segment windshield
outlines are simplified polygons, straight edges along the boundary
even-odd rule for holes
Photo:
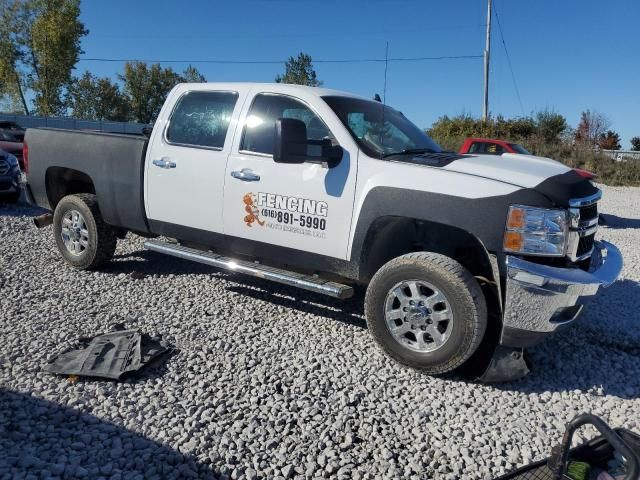
[[[531,153],[522,146],[518,144],[513,143],[509,143],[510,147],[516,152],[520,154],[531,155]]]
[[[359,145],[366,154],[375,158],[381,158],[392,155],[428,152],[441,152],[442,148],[415,125],[406,118],[401,112],[377,102],[340,96],[324,96],[323,99],[337,115]]]

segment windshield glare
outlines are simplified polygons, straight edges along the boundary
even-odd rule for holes
[[[530,155],[531,153],[522,146],[518,144],[511,143],[510,146],[514,151],[520,154]]]
[[[324,96],[323,99],[337,115],[359,145],[366,154],[375,158],[380,158],[409,150],[418,150],[422,149],[426,151],[441,152],[442,148],[402,114],[394,109],[378,102],[339,96]]]

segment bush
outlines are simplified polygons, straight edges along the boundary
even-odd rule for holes
[[[582,145],[576,145],[571,141],[572,135],[565,118],[561,115],[548,111],[543,111],[534,116],[506,119],[500,116],[495,119],[491,118],[485,122],[467,115],[452,117],[444,116],[437,120],[427,132],[435,140],[446,149],[457,151],[466,138],[473,137],[493,138],[507,140],[521,144],[535,155],[555,159],[573,168],[579,168],[593,172],[598,176],[597,181],[609,185],[640,186],[640,162],[617,162],[599,152]]]

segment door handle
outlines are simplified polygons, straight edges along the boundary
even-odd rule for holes
[[[176,168],[176,163],[171,161],[170,161],[168,157],[162,157],[164,158],[153,160],[152,163],[156,166],[166,169]]]
[[[261,176],[255,173],[250,169],[244,168],[239,171],[232,171],[231,174],[232,177],[243,181],[259,181]]]

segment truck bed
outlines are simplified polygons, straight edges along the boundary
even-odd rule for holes
[[[55,186],[47,188],[47,182],[53,183],[63,169],[70,169],[85,174],[93,182],[103,218],[110,225],[139,232],[148,232],[148,226],[145,212],[143,190],[144,164],[148,138],[142,135],[129,135],[103,132],[42,128],[28,129],[25,137],[29,152],[28,182],[34,199],[39,206],[53,210],[55,206]]]

